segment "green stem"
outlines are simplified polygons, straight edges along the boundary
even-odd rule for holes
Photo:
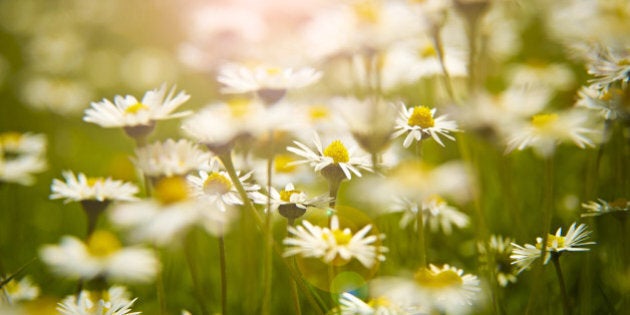
[[[219,255],[220,261],[221,286],[221,305],[222,315],[227,315],[227,281],[226,262],[225,247],[223,235],[218,238]]]
[[[290,279],[290,284],[292,297],[294,304],[295,310],[295,314],[298,315],[302,315],[297,282],[295,279]],[[297,262],[295,256],[294,256],[290,258],[290,262],[289,263],[292,267],[297,269]],[[288,221],[288,226],[294,226],[295,224],[295,219],[287,219]],[[289,233],[287,228],[287,236],[290,237],[292,233]]]
[[[194,233],[195,233],[194,229],[189,231],[185,241],[185,253],[186,259],[189,269],[195,291],[195,294],[197,299],[203,315],[209,315],[209,312],[205,303],[205,296],[199,277],[199,275],[195,261],[196,239]]]
[[[265,217],[265,230],[264,228],[265,235],[264,254],[265,260],[263,264],[264,271],[263,272],[263,299],[262,314],[270,314],[271,294],[272,288],[273,258],[272,254],[273,240],[271,220],[271,194],[273,159],[273,155],[271,154],[268,160],[267,167],[267,209]],[[272,136],[274,135],[270,134],[270,140]]]
[[[421,205],[418,205],[417,217],[416,224],[419,247],[419,263],[422,268],[427,267],[427,250],[426,245],[424,228],[423,211]]]
[[[444,77],[444,83],[448,94],[451,100],[455,102],[455,96],[450,75],[446,66],[444,58],[444,53],[443,44],[439,33],[441,29],[435,28],[432,32],[432,38],[436,49],[438,60],[440,64]]]
[[[553,253],[551,258],[555,268],[562,295],[563,303],[563,309],[565,315],[571,315],[571,307],[566,288],[559,260],[560,254],[558,253]]]

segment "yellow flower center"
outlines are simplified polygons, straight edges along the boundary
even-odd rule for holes
[[[462,279],[454,270],[447,270],[439,272],[434,272],[426,268],[420,268],[414,275],[414,280],[423,287],[427,287],[431,288],[438,289],[446,288],[456,286],[460,286],[464,283]]]
[[[91,235],[86,244],[89,253],[93,256],[102,257],[106,257],[118,251],[122,247],[120,242],[115,235],[110,232],[102,230],[97,230]]]
[[[217,172],[213,172],[208,175],[208,178],[204,182],[204,191],[211,194],[224,194],[230,191],[232,187],[232,183],[229,179]]]
[[[279,192],[281,201],[290,202],[290,199],[293,194],[298,194],[302,192],[299,190],[284,190],[284,189]]]
[[[551,235],[553,234],[548,234],[546,245],[547,248],[561,248],[565,247],[565,237],[561,236]],[[537,243],[535,248],[541,249],[541,243]],[[557,242],[557,246],[553,246],[556,244],[553,244]]]
[[[234,98],[228,101],[227,104],[233,117],[240,118],[245,117],[250,111],[251,100],[250,99],[239,97],[241,98]]]
[[[327,147],[325,149],[323,153],[324,156],[329,157],[333,159],[334,163],[347,163],[349,160],[349,154],[346,148],[340,140],[335,140]]]
[[[435,48],[432,44],[428,44],[426,45],[420,49],[419,54],[420,57],[423,58],[430,58],[435,57],[437,56],[437,52]]]
[[[19,287],[18,282],[12,279],[7,283],[6,283],[4,287],[7,291],[9,295],[16,293],[19,291]]]
[[[295,165],[290,164],[290,163],[295,161],[295,160],[291,155],[287,154],[279,154],[275,156],[274,161],[274,168],[275,172],[280,173],[291,173],[296,170],[297,166]]]
[[[1,134],[0,135],[0,144],[3,145],[18,145],[21,141],[23,136],[21,133],[15,132],[6,132]]]
[[[98,183],[104,182],[102,178],[98,178],[90,177],[88,178],[87,179],[87,184],[89,187],[93,187]]]
[[[350,233],[346,233],[345,234],[343,230],[335,229],[337,230],[332,230],[332,233],[334,238],[337,245],[345,245],[349,244],[349,243],[352,238],[352,234]]]
[[[436,194],[432,194],[434,195],[430,195],[427,199],[429,202],[433,202],[437,204],[441,204],[445,203],[445,200],[440,196]]]
[[[266,67],[265,70],[266,73],[271,76],[275,76],[280,74],[282,73],[282,69],[277,67]]]
[[[425,106],[415,106],[413,111],[408,120],[408,126],[417,126],[423,128],[428,128],[433,127],[435,123],[431,109]]]
[[[155,185],[154,194],[156,199],[162,204],[167,205],[181,201],[186,200],[189,196],[189,190],[188,186],[186,182],[183,178],[175,176],[176,177],[167,177],[162,179]]]
[[[374,24],[378,23],[380,16],[379,11],[379,7],[376,1],[365,0],[358,2],[353,5],[353,9],[355,14],[360,21],[367,23]]]
[[[383,297],[379,297],[377,298],[372,299],[367,303],[371,308],[387,307],[391,306],[391,303],[387,298]]]
[[[532,118],[531,122],[534,127],[541,128],[545,128],[558,119],[558,115],[554,113],[550,113],[552,114],[542,114],[534,115]]]
[[[326,106],[322,105],[316,105],[310,107],[308,112],[309,114],[309,118],[313,121],[317,121],[324,120],[330,117],[330,112]]]
[[[142,103],[139,102],[129,106],[125,109],[125,113],[130,114],[135,114],[143,110],[148,110],[149,108],[149,107]]]
[[[599,96],[600,99],[604,101],[611,101],[613,98],[621,96],[623,93],[624,92],[620,89],[616,88],[611,88],[604,92]]]

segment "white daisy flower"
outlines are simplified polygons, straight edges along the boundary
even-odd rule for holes
[[[52,193],[49,199],[65,199],[64,203],[92,200],[100,202],[119,201],[132,201],[138,199],[134,196],[139,191],[138,187],[131,183],[100,177],[87,177],[83,172],[76,175],[71,171],[64,171],[62,174],[65,180],[54,179],[51,188]]]
[[[151,282],[160,268],[160,264],[154,253],[147,249],[135,247],[123,247],[117,237],[109,231],[98,230],[93,232],[86,243],[73,236],[64,236],[59,245],[45,245],[40,251],[40,256],[43,262],[50,267],[55,274],[64,277],[87,280],[102,277],[115,282],[144,283]]]
[[[100,102],[95,102],[91,103],[91,107],[85,111],[84,121],[97,124],[106,128],[125,127],[148,126],[152,125],[155,121],[181,117],[188,115],[189,111],[173,113],[180,106],[189,99],[189,95],[182,91],[175,96],[175,86],[166,94],[166,83],[159,88],[146,92],[141,101],[138,101],[134,96],[128,95],[124,97],[117,95],[114,99],[114,103],[106,99]]]
[[[587,108],[588,109],[598,111],[603,118],[607,120],[615,120],[615,119],[628,117],[630,114],[627,110],[624,110],[623,104],[624,92],[621,90],[616,88],[612,88],[605,90],[599,90],[591,86],[587,87],[582,87],[578,92],[578,99],[575,105],[579,107]]]
[[[317,151],[313,151],[307,146],[297,141],[293,143],[298,147],[287,147],[288,151],[296,154],[306,159],[297,161],[296,164],[303,164],[307,163],[314,168],[315,171],[321,171],[332,165],[333,166],[339,168],[347,179],[351,179],[353,173],[356,177],[361,177],[360,169],[372,171],[368,156],[357,156],[354,147],[347,148],[340,140],[335,140],[328,145],[324,150],[322,143],[318,135],[315,132],[313,142]]]
[[[222,67],[217,80],[224,85],[220,92],[228,94],[255,92],[262,99],[272,104],[283,98],[287,90],[301,88],[316,83],[322,77],[322,73],[312,68],[302,68],[298,69],[288,68],[282,68],[260,65],[262,66],[251,67],[235,64],[232,64]]]
[[[480,254],[480,262],[485,269],[487,270],[491,268],[500,286],[505,287],[510,283],[516,283],[518,271],[511,263],[510,254],[511,256],[513,250],[512,243],[512,239],[503,237],[499,235],[492,235],[488,243],[479,242],[477,247]]]
[[[580,216],[585,217],[598,216],[606,214],[621,215],[626,215],[630,214],[630,201],[624,198],[619,198],[613,201],[606,201],[600,198],[599,197],[598,202],[592,201],[587,202],[582,204],[582,207],[588,211]]]
[[[339,220],[337,216],[333,216],[330,223],[330,227],[323,227],[315,226],[307,221],[302,221],[302,226],[292,227],[288,227],[289,232],[292,236],[284,239],[283,243],[289,247],[285,251],[284,256],[298,255],[308,258],[318,258],[327,264],[342,265],[355,258],[365,267],[370,268],[374,265],[376,261],[384,261],[385,257],[382,253],[388,251],[386,247],[373,244],[383,239],[385,235],[372,235],[366,236],[371,229],[373,225],[367,225],[357,232],[353,234],[349,228],[340,229],[339,224]]]
[[[22,185],[29,186],[35,184],[35,178],[34,174],[44,172],[48,166],[46,161],[43,156],[37,155],[21,155],[11,158],[5,157],[3,152],[0,152],[0,182],[11,183],[16,183]]]
[[[438,195],[430,195],[420,203],[411,200],[407,198],[399,198],[396,206],[393,211],[404,212],[399,225],[403,228],[417,219],[417,215],[419,210],[423,211],[424,224],[429,226],[432,231],[437,231],[440,229],[447,235],[452,234],[452,225],[461,228],[468,226],[469,222],[469,217],[465,214],[461,212],[456,208],[448,204],[443,198]]]
[[[46,152],[47,143],[45,135],[39,134],[12,132],[4,132],[0,134],[0,151],[5,154],[22,155],[24,154],[29,155],[44,155]]]
[[[197,145],[187,140],[181,139],[177,141],[169,139],[163,142],[156,142],[135,150],[136,156],[134,160],[137,167],[146,175],[156,178],[164,176],[174,176],[176,175],[183,176],[207,166],[211,159],[211,155],[207,152],[202,151]]]
[[[626,49],[620,50],[614,50],[607,47],[598,47],[594,53],[589,54],[587,67],[588,73],[596,77],[590,81],[592,86],[598,89],[609,89],[614,83],[619,82],[622,88],[625,88],[630,80],[630,50]]]
[[[208,172],[204,170],[198,172],[199,176],[191,175],[187,176],[187,180],[191,185],[192,189],[192,193],[195,197],[205,199],[212,205],[225,212],[228,207],[234,206],[243,205],[243,201],[238,191],[230,178],[229,174],[225,171],[219,170],[218,161],[212,165]],[[241,175],[237,172],[239,179],[250,199],[256,203],[262,204],[266,203],[267,197],[259,192],[260,186],[248,183],[249,179],[251,178],[252,172]]]
[[[551,257],[551,254],[560,254],[566,251],[587,251],[591,249],[583,247],[583,246],[596,244],[587,240],[590,236],[591,232],[584,223],[577,226],[574,222],[570,227],[565,236],[562,236],[562,229],[558,228],[555,235],[549,234],[547,238],[547,243],[545,246],[545,252],[544,263],[547,264]],[[536,259],[540,257],[543,239],[539,236],[536,240],[536,245],[526,244],[523,246],[513,243],[514,248],[511,256],[512,264],[519,266],[519,273],[528,268]]]
[[[78,296],[73,294],[66,297],[58,305],[57,310],[64,315],[134,315],[142,313],[140,312],[134,312],[130,309],[137,299],[129,300],[129,294],[125,288],[120,286],[114,286],[103,292],[93,292],[82,290]]]
[[[404,311],[385,298],[372,299],[367,303],[352,294],[347,292],[343,292],[339,300],[340,307],[339,308],[342,315],[399,315],[412,314]]]
[[[516,149],[522,150],[531,146],[539,156],[548,157],[553,154],[558,143],[568,141],[572,142],[580,148],[593,147],[595,142],[588,136],[597,133],[595,130],[587,127],[589,116],[583,112],[572,110],[564,112],[534,115],[529,124],[522,124],[513,128],[507,141],[507,147],[506,151],[510,152]]]
[[[425,106],[416,106],[412,108],[406,108],[404,104],[401,104],[401,108],[399,116],[396,122],[395,131],[392,137],[396,138],[406,133],[408,133],[403,143],[403,147],[407,148],[412,144],[413,140],[418,141],[431,137],[442,146],[445,146],[439,136],[442,136],[450,140],[456,140],[449,133],[458,131],[456,121],[446,120],[446,115],[435,117],[436,108],[431,109]]]
[[[167,177],[159,180],[155,186],[153,198],[131,203],[118,204],[111,209],[109,218],[117,226],[126,231],[133,242],[147,242],[161,246],[171,244],[177,241],[193,226],[200,226],[213,236],[220,236],[227,232],[230,223],[234,217],[235,212],[224,210],[231,205],[217,201],[211,203],[208,198],[192,198],[193,190],[184,178],[178,177]]]
[[[40,295],[40,290],[38,286],[34,284],[28,276],[23,278],[19,281],[12,279],[4,285],[0,291],[0,305],[6,304],[11,305],[21,302],[26,301],[31,301],[36,299]],[[0,282],[3,282],[4,278],[0,277]]]
[[[277,209],[280,214],[290,220],[300,217],[304,214],[308,207],[323,207],[328,206],[328,203],[333,199],[325,195],[318,196],[310,199],[305,192],[297,189],[295,187],[292,183],[287,183],[284,188],[279,191],[272,186],[269,193],[272,211]],[[264,196],[265,200],[268,196]]]
[[[376,279],[371,282],[370,287],[371,294],[384,297],[406,310],[426,310],[426,313],[440,312],[450,314],[466,314],[472,312],[472,306],[481,290],[479,286],[480,283],[476,275],[464,274],[463,270],[445,264],[441,268],[430,264],[428,268],[422,267],[417,270],[412,279],[397,277]]]

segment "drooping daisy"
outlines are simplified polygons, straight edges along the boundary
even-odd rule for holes
[[[82,290],[78,295],[70,295],[65,298],[58,305],[57,309],[61,314],[66,315],[133,315],[140,314],[140,312],[133,312],[131,308],[134,303],[137,299],[130,300],[130,295],[124,287],[118,286],[113,286],[106,291],[100,292]]]
[[[268,104],[273,104],[283,98],[287,90],[301,88],[315,83],[322,77],[322,73],[312,68],[307,67],[298,69],[288,68],[281,68],[263,65],[254,67],[248,67],[243,65],[233,64],[225,66],[221,69],[217,80],[224,85],[220,92],[230,94],[247,93],[251,92],[255,93],[264,101]]]
[[[84,121],[97,124],[106,128],[113,128],[122,127],[132,136],[145,136],[152,130],[156,121],[182,117],[191,113],[188,111],[173,113],[180,106],[189,99],[189,95],[182,91],[175,96],[175,86],[166,94],[167,85],[163,84],[160,88],[146,92],[141,101],[130,95],[124,96],[116,95],[114,99],[114,103],[106,99],[100,102],[95,102],[91,103],[91,107],[85,111]],[[147,130],[134,130],[135,127]],[[137,135],[133,133],[134,131],[141,133]]]
[[[40,295],[40,290],[38,286],[34,284],[28,276],[18,281],[14,279],[11,280],[3,286],[0,290],[0,305],[6,304],[11,305],[25,301],[30,301],[35,299]],[[0,282],[3,282],[4,278],[0,277]]]
[[[478,251],[480,255],[480,262],[484,268],[491,270],[500,286],[505,287],[510,283],[515,283],[517,279],[518,270],[512,265],[510,257],[512,253],[512,240],[499,235],[492,235],[488,243],[480,242],[477,244]]]
[[[552,254],[559,255],[566,251],[586,251],[591,250],[583,246],[595,244],[595,242],[588,242],[591,232],[584,223],[576,226],[577,223],[573,223],[570,227],[565,236],[562,236],[562,228],[558,228],[555,235],[549,234],[545,246],[545,252],[544,263],[547,264],[550,259]],[[511,257],[512,261],[519,269],[519,273],[529,267],[533,261],[540,257],[541,253],[543,239],[540,237],[536,237],[536,245],[526,244],[523,246],[513,243],[511,244],[514,248]]]
[[[151,282],[160,268],[160,264],[154,253],[148,249],[136,247],[123,247],[117,237],[110,232],[102,230],[96,230],[85,243],[74,236],[64,236],[59,245],[45,245],[40,251],[40,256],[43,262],[51,268],[54,273],[62,277],[87,280],[101,278],[117,282],[140,283]]]
[[[160,246],[172,244],[180,240],[191,227],[200,226],[212,235],[218,236],[222,235],[228,230],[229,224],[235,216],[235,211],[225,211],[231,204],[216,200],[212,202],[207,198],[194,198],[192,189],[187,181],[181,177],[165,177],[156,182],[152,198],[136,202],[118,204],[110,211],[110,220],[117,226],[126,231],[133,242],[147,242]],[[225,208],[220,208],[221,204]]]
[[[380,298],[372,299],[366,303],[362,300],[350,293],[344,291],[339,300],[340,307],[339,308],[342,315],[399,315],[412,314],[404,311],[402,309],[385,298]]]
[[[210,154],[201,150],[197,145],[187,140],[181,139],[177,141],[168,138],[166,141],[153,143],[135,150],[136,156],[134,160],[137,167],[142,171],[144,175],[155,178],[173,176],[178,175],[183,176],[207,166],[211,159]]]
[[[111,201],[132,201],[138,199],[134,196],[139,191],[138,187],[131,183],[100,177],[87,177],[83,172],[76,175],[71,171],[64,171],[62,174],[65,180],[54,179],[51,188],[52,193],[49,199],[65,199],[64,203],[75,202],[94,201],[102,203],[107,203]]]
[[[598,216],[607,214],[616,215],[622,216],[630,214],[630,200],[623,198],[619,198],[613,201],[607,201],[599,198],[597,202],[591,201],[582,204],[582,207],[588,211],[580,216],[587,217]]]
[[[370,285],[371,294],[385,297],[402,308],[411,310],[424,309],[429,313],[436,312],[442,312],[450,314],[466,314],[471,312],[473,303],[477,300],[480,289],[478,279],[475,275],[465,274],[463,270],[447,265],[440,267],[429,264],[429,268],[421,267],[415,273],[412,279],[399,277],[374,279]]]
[[[433,194],[427,197],[420,203],[413,201],[408,198],[399,198],[397,205],[392,211],[402,211],[403,215],[400,222],[401,227],[405,227],[417,218],[418,211],[423,211],[424,220],[424,224],[429,226],[432,231],[437,231],[440,229],[447,235],[451,234],[453,225],[459,228],[466,227],[469,223],[469,217],[453,206],[449,205],[441,196]]]
[[[318,258],[326,263],[336,265],[342,265],[347,263],[354,258],[358,260],[364,267],[370,268],[374,265],[376,261],[384,261],[386,257],[382,254],[387,251],[386,247],[375,244],[385,237],[382,235],[371,235],[367,236],[373,225],[367,225],[357,232],[353,234],[349,228],[340,229],[338,216],[333,216],[330,223],[330,227],[323,227],[316,226],[307,221],[302,221],[302,226],[292,227],[288,227],[289,233],[293,235],[284,239],[283,243],[289,247],[285,251],[284,256],[289,256],[298,255],[308,258]]]
[[[510,133],[507,143],[507,147],[506,151],[510,152],[516,149],[522,150],[531,146],[537,154],[542,157],[548,157],[554,154],[557,145],[562,142],[571,141],[580,148],[593,147],[595,142],[590,138],[597,132],[587,126],[589,123],[589,116],[583,112],[572,110],[563,112],[533,115],[529,124],[516,125]]]
[[[226,170],[220,170],[217,162],[207,171],[203,170],[198,172],[198,176],[194,175],[187,176],[187,180],[191,185],[193,195],[198,198],[206,199],[208,203],[216,207],[224,213],[228,207],[244,204],[241,197],[230,177]],[[266,203],[266,197],[258,191],[261,187],[247,182],[251,177],[252,171],[242,175],[239,174],[239,180],[250,198],[256,203]]]
[[[315,171],[321,171],[325,172],[329,171],[334,172],[334,169],[339,169],[347,179],[351,179],[353,173],[356,176],[361,177],[360,169],[371,171],[369,159],[367,156],[358,156],[355,152],[355,147],[348,148],[339,140],[334,140],[324,149],[321,141],[318,135],[314,134],[313,142],[317,151],[314,151],[307,146],[297,141],[293,143],[298,147],[287,147],[288,151],[296,154],[306,159],[295,162],[298,164],[308,164],[313,167]]]
[[[424,106],[416,106],[411,108],[407,108],[402,104],[399,116],[396,122],[395,131],[392,136],[395,138],[408,133],[403,143],[403,147],[407,148],[412,144],[413,140],[418,141],[431,137],[442,146],[445,146],[439,136],[442,136],[450,140],[456,140],[450,133],[458,131],[456,121],[447,120],[445,115],[437,117],[435,115],[437,109]]]

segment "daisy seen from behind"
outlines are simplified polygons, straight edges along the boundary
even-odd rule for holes
[[[290,236],[284,239],[283,244],[288,246],[285,251],[284,256],[288,256],[299,255],[306,258],[315,258],[320,259],[325,263],[339,266],[350,262],[353,258],[358,260],[365,268],[372,268],[377,261],[384,261],[386,257],[382,254],[387,252],[387,248],[378,244],[384,237],[384,235],[367,235],[372,228],[371,224],[363,227],[358,232],[354,233],[348,228],[341,229],[339,223],[338,217],[336,215],[331,218],[330,227],[324,227],[316,226],[307,221],[303,221],[301,226],[292,227],[288,227]]]
[[[555,235],[550,234],[548,235],[544,250],[545,251],[544,264],[547,264],[553,255],[560,255],[564,252],[583,251],[589,251],[590,249],[583,246],[597,244],[588,240],[592,232],[588,230],[585,224],[578,224],[574,222],[570,227],[565,236],[562,236],[562,228],[558,228]],[[533,262],[541,256],[543,238],[537,236],[536,241],[536,245],[526,244],[522,246],[512,242],[513,250],[511,257],[512,263],[519,268],[519,273],[530,267]]]
[[[613,201],[607,201],[603,199],[599,198],[597,202],[591,201],[582,204],[582,207],[588,211],[582,214],[581,217],[586,217],[599,216],[609,214],[619,216],[624,216],[630,214],[630,200],[623,198],[619,198]]]
[[[436,116],[436,108],[432,109],[426,106],[417,106],[408,108],[403,104],[401,104],[401,109],[395,125],[395,131],[392,137],[395,138],[408,133],[403,142],[403,146],[407,148],[411,145],[413,141],[421,141],[429,137],[433,138],[440,146],[445,146],[440,137],[444,137],[450,140],[456,140],[450,133],[459,131],[456,121],[448,120],[446,115]]]
[[[43,262],[58,276],[76,279],[89,280],[97,278],[102,278],[108,281],[131,283],[147,283],[153,280],[160,268],[160,264],[153,251],[140,247],[124,247],[113,233],[103,230],[99,230],[92,232],[86,243],[73,236],[64,236],[59,244],[43,246],[40,250],[40,256]]]

